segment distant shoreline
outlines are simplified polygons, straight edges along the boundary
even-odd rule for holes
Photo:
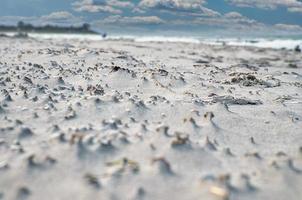
[[[57,32],[37,31],[39,32],[35,31],[6,31],[0,30],[0,35],[3,34],[7,35],[12,34],[16,34],[20,33],[25,34],[51,34],[66,35],[64,34],[73,35],[102,35],[102,34],[95,32]]]
[[[211,38],[186,37],[171,37],[155,35],[156,36],[151,36],[121,35],[116,35],[112,34],[108,35],[99,33],[79,32],[40,32],[26,32],[8,31],[4,31],[0,30],[0,37],[26,38],[49,39],[57,39],[70,40],[68,39],[82,40],[99,41],[105,39],[110,40],[131,41],[139,43],[150,42],[161,43],[165,42],[170,43],[186,43],[199,44],[201,43],[209,45],[221,46],[242,46],[262,48],[282,49],[286,49],[291,50],[301,49],[302,45],[302,39],[280,38],[215,38]]]
[[[81,26],[62,26],[50,25],[40,26],[36,26],[29,24],[25,24],[25,23],[21,21],[16,25],[0,25],[0,32],[3,33],[11,32],[24,33],[49,33],[60,34],[58,33],[67,34],[88,34],[99,35],[99,33],[90,29],[90,25],[86,23]]]

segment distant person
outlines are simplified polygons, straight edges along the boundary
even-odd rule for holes
[[[297,45],[294,50],[296,51],[294,52],[299,52],[300,54],[301,50],[301,49],[299,45]]]
[[[102,36],[104,39],[107,37],[107,33],[103,33]]]

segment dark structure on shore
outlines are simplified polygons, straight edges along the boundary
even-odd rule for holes
[[[35,26],[31,24],[27,24],[21,21],[19,22],[18,22],[17,26],[9,25],[0,25],[0,31],[5,32],[12,32],[31,33],[72,33],[91,34],[98,34],[97,32],[93,31],[88,23],[85,23],[81,26],[61,26],[51,25],[39,26]]]

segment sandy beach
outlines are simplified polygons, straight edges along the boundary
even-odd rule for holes
[[[0,199],[67,200],[99,199],[126,200],[195,200],[199,199],[218,200],[252,200],[256,199],[293,200],[302,199],[302,53],[293,50],[199,44],[175,42],[136,42],[129,40],[112,40],[96,41],[0,37]]]

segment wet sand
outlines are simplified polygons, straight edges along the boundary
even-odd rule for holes
[[[207,199],[252,200],[256,199],[293,200],[302,199],[302,54],[294,51],[249,47],[213,46],[203,44],[114,41],[47,40],[7,38],[2,37],[0,43],[0,199],[71,199],[75,200],[92,199],[134,200],[138,199],[159,200],[178,199],[184,200]]]

